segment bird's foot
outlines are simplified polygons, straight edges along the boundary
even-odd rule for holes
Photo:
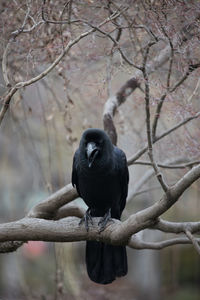
[[[86,230],[87,230],[88,233],[89,230],[89,221],[93,226],[93,221],[91,216],[90,213],[90,209],[88,208],[83,218],[80,220],[79,225],[80,225],[84,222]]]
[[[103,230],[104,232],[104,230],[106,226],[109,221],[112,221],[111,214],[111,208],[109,208],[109,209],[101,219],[98,224],[99,227],[100,225],[99,232],[100,234]]]

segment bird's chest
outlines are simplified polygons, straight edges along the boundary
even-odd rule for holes
[[[114,174],[110,172],[109,174],[89,176],[81,176],[81,179],[79,183],[79,188],[83,199],[88,206],[88,207],[97,209],[97,208],[101,209],[106,210],[112,206],[113,202],[118,201],[118,200],[120,196],[120,188],[119,181],[118,177]]]

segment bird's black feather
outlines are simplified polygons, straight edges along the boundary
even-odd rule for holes
[[[113,145],[105,132],[99,129],[88,129],[83,133],[79,147],[74,156],[73,162],[72,179],[73,186],[76,186],[77,191],[89,208],[90,214],[93,217],[103,217],[109,210],[112,218],[120,219],[123,210],[125,206],[128,189],[129,176],[126,157],[123,151]],[[114,246],[94,241],[88,241],[86,247],[86,264],[89,277],[95,282],[104,284],[111,283],[117,276],[124,276],[127,272],[127,263],[126,250],[124,246]],[[87,155],[93,155],[92,150],[87,153],[87,148],[90,142],[94,148],[95,144],[95,158],[90,164],[91,160]]]

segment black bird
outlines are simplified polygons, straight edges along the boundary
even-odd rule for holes
[[[123,151],[113,145],[109,137],[103,130],[97,129],[87,129],[82,136],[78,150],[75,153],[73,161],[72,182],[73,186],[76,186],[77,192],[87,205],[88,209],[84,218],[86,229],[89,230],[88,223],[92,221],[92,217],[102,217],[99,223],[100,228],[100,232],[103,231],[110,218],[120,219],[123,210],[125,206],[128,188],[129,175],[128,170],[126,157]],[[127,274],[127,258],[125,246],[115,246],[95,241],[86,241],[86,259],[87,271],[91,280],[97,283],[106,284],[110,283],[118,277],[123,276]]]

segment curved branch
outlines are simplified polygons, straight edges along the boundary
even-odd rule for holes
[[[73,216],[80,218],[82,218],[84,215],[86,211],[87,210],[83,208],[75,205],[70,205],[69,204],[65,205],[65,206],[58,209],[57,212],[54,217],[54,220],[58,220],[66,217]]]
[[[134,77],[130,79],[119,89],[119,90],[116,94],[116,95],[110,97],[105,104],[104,108],[103,117],[104,130],[106,131],[110,138],[113,144],[116,145],[117,143],[117,134],[113,120],[115,113],[117,109],[122,103],[126,101],[127,97],[138,87],[140,87],[140,83],[138,79]]]
[[[40,203],[30,210],[30,211],[27,215],[27,217],[49,219],[58,218],[58,209],[64,205],[72,201],[78,197],[78,194],[75,188],[73,188],[72,184],[68,184],[68,185],[62,188],[48,197],[47,199]],[[60,212],[61,216],[64,213]],[[69,211],[68,214],[69,216]]]

